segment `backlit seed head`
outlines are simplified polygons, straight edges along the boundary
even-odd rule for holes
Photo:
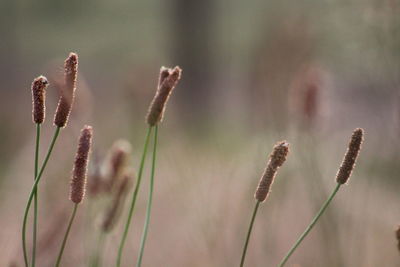
[[[64,69],[64,83],[60,90],[60,96],[54,120],[54,125],[62,128],[67,125],[69,116],[73,105],[75,95],[77,75],[78,69],[78,57],[76,53],[70,53],[69,57],[65,60]]]
[[[363,140],[364,133],[363,129],[359,128],[358,128],[353,131],[353,133],[351,139],[349,143],[347,151],[345,155],[342,163],[338,171],[336,178],[337,183],[342,184],[346,184],[354,168]]]
[[[279,167],[282,166],[286,159],[289,152],[289,145],[286,141],[282,141],[277,143],[274,147],[269,159],[267,166],[261,178],[254,196],[257,201],[261,202],[265,201],[270,191],[271,185],[273,184],[276,173]]]
[[[81,130],[81,134],[79,140],[78,149],[75,158],[72,175],[70,191],[70,200],[77,204],[81,202],[85,194],[86,183],[87,177],[87,169],[89,158],[89,154],[91,149],[93,133],[93,130],[91,126],[83,126],[85,127]]]
[[[164,67],[161,67],[158,87],[155,95],[150,105],[146,120],[149,125],[153,126],[162,121],[165,110],[166,104],[173,90],[177,84],[181,77],[182,70],[177,66],[172,69],[168,69]]]
[[[31,87],[32,93],[32,102],[33,106],[32,113],[33,122],[39,124],[43,123],[45,118],[45,103],[46,89],[49,83],[48,82],[45,76],[40,76],[36,78],[35,78],[33,82]]]

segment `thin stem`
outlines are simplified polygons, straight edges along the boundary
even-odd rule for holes
[[[241,259],[240,267],[243,267],[244,265],[247,249],[250,237],[254,223],[255,219],[258,209],[260,203],[261,202],[257,201],[255,206],[253,212],[251,220],[247,234],[247,235],[243,251]]]
[[[154,187],[154,180],[156,161],[157,142],[158,138],[158,127],[156,124],[155,129],[154,138],[153,151],[150,182],[149,197],[149,198],[146,211],[146,216],[144,228],[142,236],[139,255],[136,266],[139,267],[141,266],[144,250],[145,245],[148,232],[148,230],[150,219],[152,203]]]
[[[312,221],[306,229],[293,246],[278,266],[283,267],[293,253],[307,235],[312,229],[324,212],[338,191],[341,185],[342,184],[337,184],[332,193],[323,205],[317,214],[313,219]]]
[[[33,223],[32,252],[32,267],[35,267],[36,251],[37,228],[38,206],[38,198],[37,187],[34,191],[34,214]],[[39,150],[40,140],[41,124],[37,123],[36,126],[36,142],[35,149],[34,170],[34,182],[38,173]]]
[[[27,204],[24,213],[22,231],[22,241],[24,258],[25,266],[28,267],[28,262],[26,244],[26,229],[27,219],[29,211],[35,191],[47,164],[53,149],[56,141],[61,129],[60,127],[57,127],[50,145],[46,156],[42,166],[36,178],[30,193],[29,196]]]
[[[129,211],[127,220],[125,226],[122,238],[119,246],[117,259],[116,266],[120,267],[121,263],[123,250],[129,230],[136,201],[141,182],[142,175],[146,156],[147,152],[148,145],[152,129],[152,127],[150,126],[147,133],[144,146],[141,160],[137,179],[134,192],[133,191],[132,199]]]
[[[103,231],[101,231],[99,235],[98,241],[97,244],[96,249],[92,257],[91,262],[89,266],[92,267],[100,267],[101,265],[101,257],[104,245],[105,238],[107,234],[107,232]]]
[[[61,260],[65,247],[68,236],[73,222],[75,217],[78,205],[78,203],[75,203],[73,209],[68,225],[68,226],[63,239],[60,251],[59,252],[55,266],[56,267],[58,267],[60,264]]]

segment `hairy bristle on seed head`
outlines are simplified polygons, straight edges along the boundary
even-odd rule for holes
[[[67,125],[69,116],[73,105],[76,87],[77,74],[78,70],[78,57],[76,53],[71,53],[65,61],[64,68],[64,83],[60,90],[60,96],[54,120],[54,124],[59,127],[62,128]]]
[[[159,84],[155,95],[150,105],[146,120],[149,125],[153,126],[162,121],[165,110],[166,104],[173,90],[177,84],[181,77],[182,70],[177,66],[175,68],[169,69],[162,67],[160,71]]]
[[[256,191],[254,196],[257,201],[261,202],[265,201],[270,191],[271,185],[273,184],[276,173],[279,167],[281,167],[286,160],[289,152],[289,145],[286,141],[282,141],[277,143],[274,147],[269,159],[267,166],[260,180]]]
[[[75,158],[72,175],[70,190],[70,200],[77,204],[81,202],[85,194],[86,181],[87,177],[87,168],[89,159],[89,155],[91,148],[93,134],[93,130],[91,126],[83,126],[85,127],[81,130],[81,134],[79,140],[78,149]]]
[[[40,76],[36,78],[35,78],[33,82],[31,87],[32,93],[32,101],[33,105],[32,114],[33,122],[37,124],[40,124],[44,122],[45,116],[45,103],[46,89],[49,83],[48,82],[45,76]]]
[[[121,208],[123,204],[124,198],[130,187],[134,176],[132,171],[129,171],[124,175],[119,184],[112,203],[105,215],[102,225],[102,231],[107,232],[111,231],[117,220],[119,216],[118,215],[121,210]]]
[[[353,131],[353,133],[351,139],[349,143],[347,151],[345,155],[342,163],[338,171],[336,178],[337,183],[342,184],[346,184],[348,181],[356,162],[356,160],[359,154],[363,140],[364,133],[363,129],[359,128],[358,128]]]

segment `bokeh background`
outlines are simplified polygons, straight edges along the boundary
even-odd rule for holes
[[[72,204],[68,199],[70,173],[80,128],[85,124],[93,125],[95,131],[94,156],[101,159],[115,140],[123,138],[132,142],[131,166],[137,169],[146,129],[144,118],[155,91],[160,66],[181,66],[184,75],[170,100],[164,121],[161,125],[154,206],[143,266],[234,266],[238,264],[254,202],[253,194],[274,143],[285,138],[291,145],[291,153],[287,162],[280,170],[268,201],[261,206],[248,251],[247,266],[276,266],[306,226],[335,185],[334,179],[353,129],[360,126],[366,130],[365,144],[349,185],[342,188],[321,221],[293,256],[288,266],[368,267],[385,266],[400,266],[400,257],[394,233],[400,221],[400,140],[400,1],[396,0],[297,0],[240,1],[236,0],[158,0],[138,1],[118,0],[55,1],[0,0],[0,77],[1,81],[0,126],[0,266],[22,266],[20,231],[23,211],[32,182],[35,127],[31,120],[31,98],[30,85],[34,77],[42,74],[49,78],[51,84],[47,92],[47,117],[42,132],[42,159],[54,129],[52,119],[58,96],[56,84],[62,77],[64,60],[71,50],[80,54],[77,96],[70,123],[63,131],[42,181],[40,191],[40,220],[38,266],[53,266]],[[80,209],[65,252],[64,266],[85,266],[98,233],[104,199],[88,197]],[[146,170],[124,259],[124,266],[132,266],[136,261],[147,198],[149,174]],[[122,212],[121,219],[107,239],[103,256],[103,266],[113,266],[126,214]],[[89,211],[89,202],[97,206],[98,213]]]

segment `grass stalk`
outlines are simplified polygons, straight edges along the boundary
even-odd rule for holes
[[[154,187],[154,180],[156,161],[157,144],[158,136],[158,125],[156,125],[155,128],[154,136],[153,153],[152,158],[151,175],[150,180],[149,199],[147,205],[146,212],[146,216],[145,223],[141,240],[140,251],[139,249],[139,254],[136,266],[140,267],[142,263],[143,254],[148,232],[148,229],[150,221],[152,203]]]
[[[23,251],[25,266],[27,267],[29,266],[28,261],[26,245],[26,229],[27,219],[30,207],[31,206],[35,191],[43,173],[46,166],[53,150],[56,141],[59,135],[61,128],[57,127],[51,142],[46,156],[42,166],[38,174],[32,187],[24,213],[22,231],[22,241]]]
[[[59,267],[62,257],[68,237],[71,227],[75,217],[78,205],[78,203],[75,203],[73,209],[68,225],[67,229],[64,236],[60,250],[56,261],[55,267]]]
[[[135,189],[133,193],[127,219],[124,230],[119,247],[118,252],[116,263],[116,267],[120,267],[122,258],[123,251],[126,240],[129,230],[136,201],[140,186],[145,161],[149,142],[150,137],[152,130],[152,126],[149,126],[148,131],[146,137],[141,160],[138,175],[138,177],[136,181]]]
[[[333,199],[338,191],[341,185],[341,184],[338,183],[329,197],[326,201],[313,219],[312,221],[306,229],[293,246],[289,251],[281,262],[278,266],[283,267],[293,253],[312,229],[318,221]]]
[[[34,210],[33,227],[32,248],[32,267],[35,267],[36,253],[36,246],[37,232],[38,202],[38,192],[37,187],[34,191]],[[36,126],[36,142],[35,149],[34,170],[34,180],[35,182],[38,173],[38,169],[39,153],[40,140],[41,124],[37,123]]]
[[[240,265],[240,267],[243,267],[244,265],[247,249],[249,241],[253,227],[255,219],[258,210],[259,204],[262,202],[258,201],[257,201],[255,205],[250,223],[247,234],[245,243],[242,254]]]
[[[97,244],[96,249],[92,258],[91,262],[89,266],[92,267],[100,267],[101,265],[101,257],[107,233],[103,231],[101,231],[99,235],[99,238]]]
[[[89,265],[91,267],[100,267],[101,265],[101,257],[103,253],[102,253],[104,246],[105,240],[108,232],[100,231],[98,239],[96,246],[96,248],[91,259],[91,261]]]

